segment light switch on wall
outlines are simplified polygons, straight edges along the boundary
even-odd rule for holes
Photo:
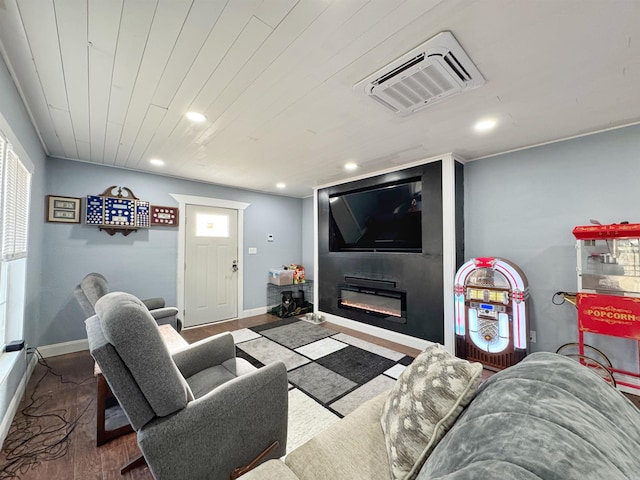
[[[248,254],[253,255],[257,254],[257,248],[253,247],[249,247],[248,250]]]

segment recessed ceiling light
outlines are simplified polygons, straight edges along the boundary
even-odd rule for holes
[[[487,119],[489,120],[484,120],[480,121],[475,124],[474,129],[479,132],[485,132],[490,130],[494,128],[495,127],[497,122],[495,120]]]
[[[346,170],[351,171],[355,170],[359,167],[358,166],[355,162],[349,162],[345,164],[344,167]]]
[[[206,116],[203,114],[198,112],[192,111],[186,113],[186,117],[190,120],[196,122],[203,122],[206,120]]]
[[[277,183],[276,186],[277,188],[282,189],[286,188],[286,184],[281,182],[279,183]]]
[[[162,166],[166,163],[164,161],[160,159],[154,159],[156,158],[149,160],[149,163],[155,166]]]

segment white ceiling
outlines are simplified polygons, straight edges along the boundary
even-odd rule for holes
[[[311,195],[312,187],[450,152],[472,159],[640,121],[640,0],[226,0],[0,0],[0,47],[49,155],[300,197]],[[402,119],[353,89],[354,84],[445,29],[452,32],[487,81],[484,86],[443,101]],[[473,123],[486,117],[498,120],[497,128],[483,135],[473,132]],[[189,109],[204,112],[208,121],[196,125],[183,116]],[[342,166],[349,160],[361,165],[355,173],[346,172]],[[161,168],[149,165],[150,158],[161,158],[167,163]],[[285,190],[275,188],[277,181],[288,184]]]

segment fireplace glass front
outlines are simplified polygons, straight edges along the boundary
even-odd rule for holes
[[[394,322],[406,324],[406,292],[398,290],[392,290],[377,288],[366,287],[357,285],[343,284],[339,284],[338,307],[344,309],[355,310],[368,315]]]

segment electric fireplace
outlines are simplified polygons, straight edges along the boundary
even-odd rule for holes
[[[382,281],[363,279],[359,279],[358,283],[340,283],[338,286],[338,307],[342,309],[354,310],[376,318],[396,323],[407,324],[406,292],[395,288],[395,282]]]

